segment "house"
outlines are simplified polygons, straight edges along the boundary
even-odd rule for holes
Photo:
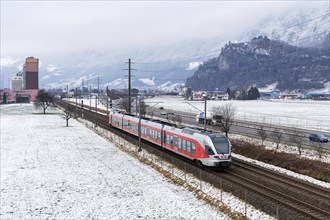
[[[306,99],[321,100],[330,100],[330,93],[316,92],[308,92],[304,94],[304,98]]]
[[[279,98],[281,94],[279,90],[273,90],[269,92],[260,92],[261,99],[262,98],[267,99],[277,99]]]

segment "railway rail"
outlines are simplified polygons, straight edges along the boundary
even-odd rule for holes
[[[191,162],[169,151],[165,151],[143,140],[142,144],[144,149],[149,151],[167,161],[205,181],[234,195],[265,212],[280,219],[330,219],[330,194],[329,190],[319,186],[275,172],[259,166],[234,158],[232,167],[226,171],[218,172],[196,166],[192,166]],[[76,115],[92,122],[101,127],[110,131],[135,144],[137,143],[137,138],[132,135],[113,128],[109,127],[108,122],[108,115],[104,113],[97,113],[86,108],[76,107],[75,112]],[[67,108],[68,104],[63,102],[57,104],[63,108]]]

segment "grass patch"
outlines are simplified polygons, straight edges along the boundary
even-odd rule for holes
[[[318,161],[302,158],[297,155],[265,149],[264,147],[252,144],[247,142],[237,141],[232,141],[233,148],[233,152],[249,158],[253,159],[267,163],[290,170],[294,172],[309,176],[319,180],[324,181],[330,183],[330,164],[324,162]]]

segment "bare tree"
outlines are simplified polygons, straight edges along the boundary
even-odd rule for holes
[[[181,125],[182,121],[182,119],[180,115],[173,115],[171,119],[173,122],[174,123],[180,125]]]
[[[261,137],[262,143],[263,144],[265,139],[267,138],[267,134],[266,131],[263,126],[260,126],[260,129],[258,131],[259,136]]]
[[[324,151],[322,147],[322,142],[318,141],[314,142],[313,143],[313,144],[318,155],[320,159],[321,159],[324,153]]]
[[[281,142],[282,138],[282,133],[278,130],[280,129],[276,128],[273,133],[274,134],[274,138],[276,145],[276,149],[278,150],[280,142]]]
[[[212,115],[216,115],[221,116],[221,119],[219,121],[219,125],[222,131],[225,132],[226,136],[227,137],[233,122],[237,109],[232,103],[227,103],[227,104],[220,106],[216,106],[212,107],[211,111]]]
[[[175,120],[178,124],[179,125],[181,125],[182,121],[182,117],[180,115],[176,115]]]
[[[55,107],[55,101],[54,96],[51,95],[43,89],[39,90],[35,101],[34,104],[35,108],[42,108],[43,110],[44,115],[45,113],[47,108],[50,107]]]
[[[63,117],[66,121],[66,125],[68,128],[68,122],[71,117],[72,117],[74,108],[72,105],[68,104],[66,110],[65,108]]]
[[[296,142],[295,143],[299,152],[299,155],[301,155],[302,151],[303,141],[303,137],[298,135],[296,138]]]
[[[166,117],[169,123],[173,123],[174,121],[175,114],[171,113],[167,113]]]
[[[129,101],[127,97],[126,97],[124,98],[120,101],[119,106],[120,108],[125,110],[127,113],[129,109]]]
[[[303,136],[299,135],[299,132],[296,130],[295,129],[291,135],[290,134],[289,140],[297,146],[298,152],[300,156],[302,152],[303,139]]]
[[[148,107],[143,100],[142,102],[141,100],[141,105],[140,106],[141,110],[139,111],[141,111],[141,115],[145,116],[147,112],[147,107]]]

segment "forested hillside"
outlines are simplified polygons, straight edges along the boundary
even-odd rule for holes
[[[325,43],[321,49],[313,48],[302,48],[293,46],[281,41],[271,40],[266,37],[261,36],[253,38],[250,42],[234,43],[230,42],[223,47],[219,56],[209,60],[199,67],[193,75],[187,79],[186,86],[190,87],[194,90],[213,90],[216,88],[220,90],[224,90],[229,87],[234,88],[246,88],[252,85],[262,87],[273,83],[278,82],[278,89],[285,90],[296,90],[305,91],[311,89],[316,89],[323,88],[325,82],[330,81],[329,70],[330,57],[329,50]]]

